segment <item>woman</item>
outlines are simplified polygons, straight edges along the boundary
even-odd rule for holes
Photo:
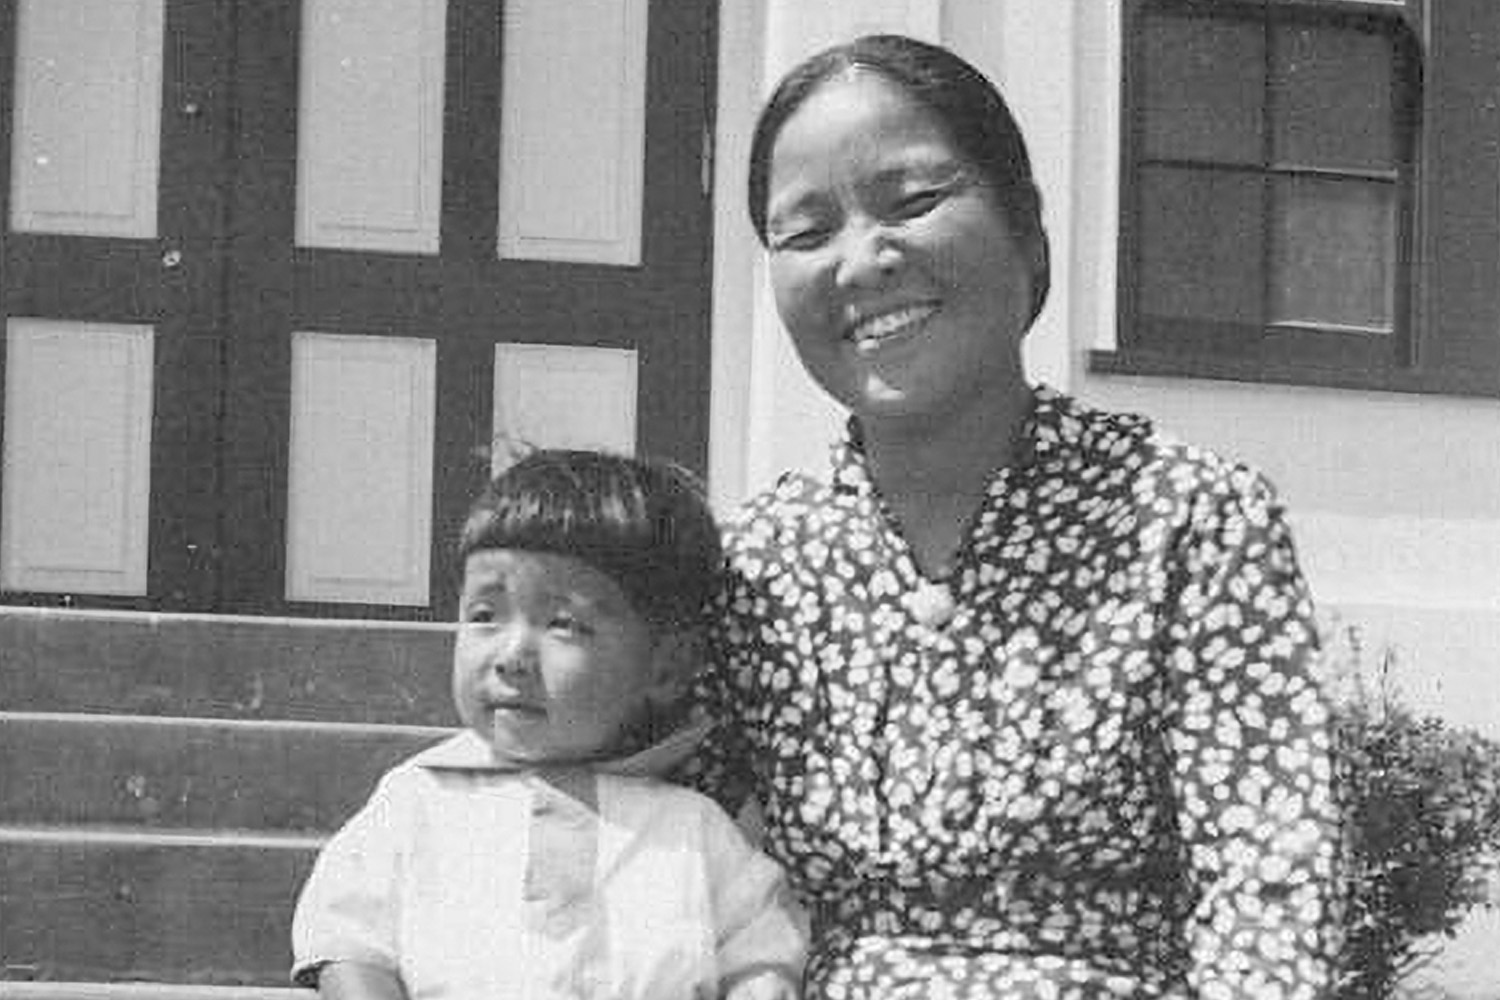
[[[807,370],[851,415],[827,484],[787,475],[733,524],[716,664],[701,692],[718,725],[700,759],[698,780],[733,808],[751,794],[763,806],[767,849],[786,865],[812,912],[814,941],[806,988],[810,997],[1317,998],[1329,984],[1335,811],[1329,797],[1327,711],[1312,674],[1317,645],[1309,601],[1276,497],[1255,472],[1157,437],[1144,419],[1098,413],[1024,377],[1020,345],[1048,294],[1048,247],[1024,141],[1002,98],[980,74],[948,51],[901,37],[876,35],[819,54],[789,73],[764,108],[752,145],[748,207],[767,252],[777,308]]]

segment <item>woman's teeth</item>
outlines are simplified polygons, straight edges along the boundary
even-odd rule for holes
[[[930,305],[917,305],[889,311],[861,321],[852,328],[850,336],[856,347],[863,350],[874,348],[889,337],[908,330],[925,321],[936,309]]]

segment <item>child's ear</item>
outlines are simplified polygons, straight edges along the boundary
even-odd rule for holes
[[[702,628],[675,628],[663,631],[657,636],[653,650],[652,683],[649,698],[655,704],[665,706],[672,705],[685,695],[688,685],[704,664],[706,653],[706,637]]]

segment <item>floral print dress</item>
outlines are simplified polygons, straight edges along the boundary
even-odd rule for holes
[[[729,527],[730,577],[719,604],[715,664],[697,693],[718,724],[696,763],[696,781],[732,808],[752,794],[764,808],[766,849],[787,867],[812,916],[814,941],[805,983],[809,998],[1156,998],[1315,1000],[1332,981],[1336,809],[1331,799],[1329,711],[1316,679],[1317,633],[1282,511],[1267,481],[1247,469],[1158,437],[1144,418],[1099,413],[1041,386],[1024,436],[1024,459],[997,472],[947,579],[924,580],[871,481],[855,427],[836,448],[831,485],[787,475]]]

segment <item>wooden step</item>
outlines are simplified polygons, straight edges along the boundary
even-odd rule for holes
[[[316,720],[357,723],[441,726],[453,724],[449,685],[453,626],[427,623],[159,614],[0,607],[0,691],[7,711],[151,714],[183,717]]]
[[[174,718],[170,717],[0,712],[0,824],[111,824],[171,828],[236,828],[291,831],[332,831],[364,802],[379,776],[398,761],[451,734],[452,730],[432,727],[381,727],[357,724]]]
[[[449,695],[452,627],[417,623],[283,619],[0,608],[0,978],[0,995],[53,1000],[283,1000],[290,960],[290,917],[322,837],[362,803],[377,776],[394,762],[450,732],[455,718]]]
[[[321,837],[285,834],[81,828],[4,828],[0,828],[0,966],[45,981],[146,981],[200,985],[286,986],[290,963],[290,921],[297,894],[314,861]]]
[[[152,982],[141,983],[53,982],[0,981],[0,1000],[310,1000],[315,995],[306,990],[293,987],[265,987],[215,986]]]

